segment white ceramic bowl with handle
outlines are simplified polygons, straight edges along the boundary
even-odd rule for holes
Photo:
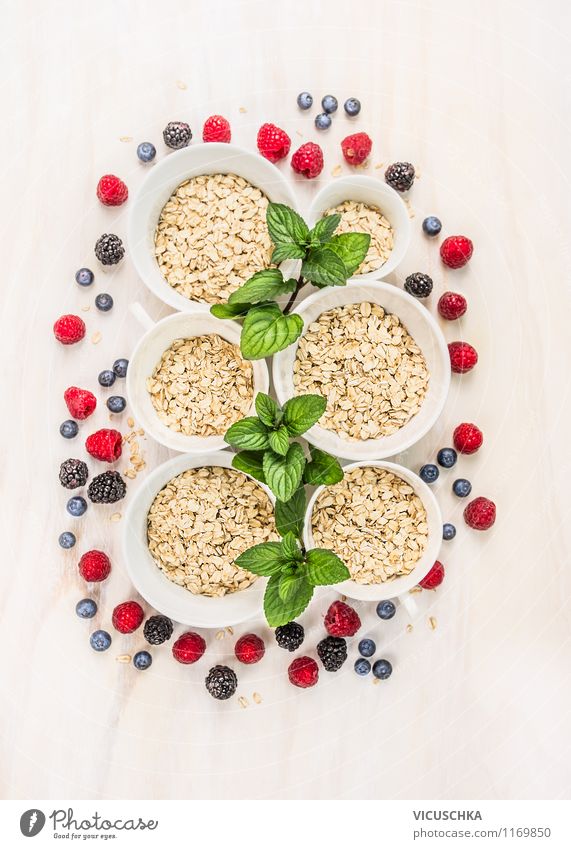
[[[207,466],[216,466],[231,468],[233,453],[219,451],[196,457],[180,455],[162,464],[144,479],[128,507],[123,526],[122,546],[128,574],[136,589],[145,600],[159,612],[182,624],[206,628],[218,628],[240,623],[262,613],[266,579],[260,577],[248,588],[214,598],[194,594],[169,580],[156,563],[148,550],[147,539],[147,515],[156,495],[173,478],[189,469]],[[275,499],[269,489],[256,481],[266,493],[273,504]]]
[[[410,484],[422,502],[427,514],[428,534],[427,546],[410,574],[383,583],[366,585],[349,580],[334,586],[337,591],[353,599],[368,601],[377,601],[383,599],[392,599],[407,593],[425,577],[432,567],[438,556],[442,541],[442,518],[438,503],[432,491],[415,473],[403,466],[385,461],[354,462],[343,467],[345,473],[360,467],[371,467],[390,471]],[[316,500],[326,487],[322,486],[316,488],[308,504],[304,525],[304,544],[307,549],[315,547],[312,531],[312,515]]]
[[[430,430],[442,411],[449,389],[451,371],[448,349],[440,328],[427,309],[411,296],[394,286],[380,281],[363,283],[355,278],[344,287],[328,287],[308,297],[293,311],[303,317],[305,329],[323,313],[336,307],[368,301],[379,305],[399,318],[420,348],[425,358],[430,376],[427,393],[419,412],[395,433],[381,438],[364,440],[348,440],[316,424],[304,436],[313,445],[339,457],[352,460],[377,460],[396,455],[416,443]],[[281,404],[295,395],[293,372],[299,340],[291,346],[275,355],[273,361],[273,382],[278,399]]]

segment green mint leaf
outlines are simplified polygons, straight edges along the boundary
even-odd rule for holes
[[[258,450],[265,449],[269,445],[268,430],[266,426],[256,417],[247,417],[235,423],[226,431],[224,438],[227,443],[237,448],[251,450]]]
[[[269,233],[272,240],[276,246],[286,244],[304,245],[307,240],[309,233],[309,229],[300,215],[286,205],[270,202],[267,209],[266,218]]]
[[[345,233],[333,236],[327,245],[328,249],[335,252],[344,264],[347,270],[347,277],[351,276],[359,267],[365,258],[369,248],[371,238],[369,234],[359,233]]]
[[[316,486],[323,485],[332,485],[337,483],[343,479],[344,475],[343,470],[338,460],[333,456],[326,452],[311,446],[310,447],[311,461],[307,463],[304,469],[303,479],[305,483]]]
[[[275,400],[268,395],[260,392],[256,394],[255,403],[255,409],[260,420],[269,427],[272,427],[280,423],[281,418],[280,414],[281,412],[279,407]]]
[[[332,552],[326,549],[312,549],[306,553],[306,571],[307,579],[313,586],[335,584],[350,578],[350,573],[348,569],[341,559]]]
[[[290,531],[282,538],[282,549],[284,557],[288,562],[302,562],[303,558],[296,535]]]
[[[304,433],[316,423],[325,411],[327,403],[326,399],[320,395],[312,394],[307,394],[294,397],[286,402],[283,407],[283,423],[291,436],[298,436]]]
[[[266,357],[286,348],[300,336],[303,330],[303,319],[297,314],[284,315],[276,303],[262,307],[256,307],[248,312],[242,330],[240,344],[242,355],[247,359],[254,360]]]
[[[241,451],[233,456],[232,465],[235,469],[245,472],[254,478],[262,483],[267,483],[263,471],[263,451]]]
[[[247,571],[257,575],[267,576],[278,575],[286,564],[283,557],[282,546],[281,542],[268,542],[256,545],[248,549],[236,558],[234,562],[241,568]]]
[[[264,598],[264,610],[268,624],[272,627],[276,627],[286,624],[294,619],[304,611],[309,603],[313,594],[313,586],[305,579],[301,579],[296,582],[295,592],[287,601],[283,601],[279,592],[281,577],[273,574],[267,585]]]
[[[306,507],[306,497],[305,490],[302,485],[287,502],[277,500],[275,506],[275,523],[278,531],[283,538],[290,531],[298,538],[302,536]]]
[[[279,269],[269,268],[256,273],[250,278],[237,290],[230,295],[228,301],[228,305],[239,304],[254,304],[271,300],[280,295],[292,292],[296,288],[297,281],[293,278],[286,281]]]
[[[282,425],[276,430],[269,433],[269,444],[273,451],[283,456],[287,454],[289,447],[289,439],[290,439],[288,431],[286,427]]]
[[[215,304],[210,307],[210,313],[220,319],[230,319],[245,316],[252,307],[254,305],[250,303],[224,303],[222,304]]]
[[[273,251],[271,257],[271,263],[278,264],[289,259],[303,259],[306,252],[305,248],[295,244],[279,244]]]
[[[340,223],[341,215],[337,213],[325,217],[318,221],[310,232],[309,237],[312,245],[323,244],[329,241]]]
[[[263,464],[263,470],[268,485],[277,499],[281,501],[288,501],[293,495],[300,484],[306,460],[302,447],[299,443],[292,443],[285,457],[269,449],[264,453]]]
[[[325,286],[336,286],[345,285],[347,279],[349,275],[346,268],[345,264],[335,251],[327,247],[322,247],[310,250],[309,254],[302,264],[301,273],[304,278],[314,283]]]

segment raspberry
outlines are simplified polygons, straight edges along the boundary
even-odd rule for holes
[[[464,518],[466,523],[472,528],[478,530],[487,530],[494,524],[496,517],[496,506],[492,501],[484,497],[478,497],[469,503],[464,511]]]
[[[115,175],[109,174],[101,177],[97,185],[97,196],[101,203],[107,206],[118,206],[123,204],[128,198],[128,189],[125,183]]]
[[[323,154],[321,148],[315,143],[308,142],[302,145],[293,155],[291,161],[291,166],[295,172],[301,174],[308,179],[316,178],[321,172],[323,168]]]
[[[81,576],[88,582],[97,582],[105,580],[109,576],[111,569],[111,563],[108,557],[104,552],[97,550],[91,550],[83,554],[79,562],[79,571]]]
[[[313,686],[317,683],[319,675],[318,665],[315,660],[307,656],[303,656],[295,659],[290,665],[288,669],[288,676],[291,683],[295,686],[302,688],[308,688]]]
[[[372,146],[372,141],[368,134],[363,132],[359,132],[348,136],[341,141],[341,147],[344,157],[348,164],[355,166],[360,165],[365,161],[371,152]]]
[[[464,315],[467,309],[467,302],[464,296],[458,293],[450,292],[445,292],[440,298],[438,302],[438,311],[442,318],[449,320],[455,320]]]
[[[90,391],[81,389],[71,385],[64,393],[64,399],[70,414],[74,419],[83,420],[89,417],[94,411],[97,405],[97,399]]]
[[[462,374],[471,371],[478,361],[478,355],[475,349],[469,343],[457,341],[449,344],[448,346],[451,364],[451,368],[453,372]]]
[[[469,238],[460,235],[447,237],[443,242],[440,248],[440,255],[443,263],[450,268],[455,269],[463,267],[471,259],[473,252],[473,243]]]
[[[213,115],[205,121],[203,129],[203,142],[218,142],[229,143],[231,140],[231,130],[229,122],[223,117],[219,115]]]
[[[56,339],[61,343],[65,345],[69,345],[74,344],[82,340],[85,336],[86,328],[84,321],[78,316],[71,314],[66,314],[57,319],[53,326],[53,331]]]
[[[114,628],[121,633],[126,634],[134,632],[141,624],[144,618],[144,613],[143,609],[139,603],[134,601],[127,601],[116,606],[113,611],[112,616],[112,623]]]
[[[261,660],[265,653],[265,645],[261,638],[254,634],[248,634],[241,637],[237,642],[235,646],[235,655],[238,660],[245,664],[251,664],[256,663]]]
[[[122,438],[121,433],[113,429],[101,429],[87,437],[85,445],[87,451],[90,455],[99,460],[109,462],[114,462],[121,456],[122,450]]]
[[[466,454],[473,454],[480,448],[483,443],[483,433],[477,426],[471,423],[463,423],[455,428],[453,435],[454,446],[459,453]]]
[[[288,155],[291,145],[291,139],[284,131],[275,125],[270,123],[266,123],[261,126],[258,132],[257,139],[257,146],[260,154],[269,160],[270,162],[275,163]]]
[[[194,663],[200,659],[206,650],[206,643],[202,636],[195,632],[186,632],[179,636],[173,645],[172,650],[173,657],[179,662],[183,664],[190,664]]]
[[[355,610],[343,602],[339,601],[335,601],[330,606],[325,617],[324,624],[329,635],[340,637],[352,636],[358,631],[361,626],[361,622],[359,617]]]
[[[419,583],[421,587],[428,590],[437,588],[443,581],[445,576],[445,569],[443,565],[440,561],[436,561],[428,573]]]

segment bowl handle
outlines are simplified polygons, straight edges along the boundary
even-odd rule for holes
[[[138,302],[133,302],[130,307],[130,311],[144,329],[147,331],[153,328],[155,324],[154,320],[150,317],[142,305]]]

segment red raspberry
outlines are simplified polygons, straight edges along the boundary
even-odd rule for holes
[[[126,634],[132,633],[139,628],[143,621],[144,617],[144,613],[143,609],[139,603],[134,601],[127,601],[116,606],[113,611],[112,616],[112,623],[114,628],[121,633]]]
[[[186,632],[179,636],[172,647],[172,653],[174,658],[179,662],[183,664],[190,664],[194,663],[200,659],[206,650],[206,643],[202,636],[195,632]]]
[[[53,326],[53,331],[56,339],[61,343],[65,345],[69,345],[74,344],[82,340],[85,336],[86,328],[84,321],[78,316],[71,314],[66,314],[57,319]]]
[[[487,530],[494,524],[496,517],[496,506],[492,501],[484,497],[478,497],[469,503],[463,513],[465,521],[471,528],[479,530]]]
[[[284,131],[272,123],[267,123],[262,125],[258,132],[257,139],[257,146],[260,153],[271,162],[275,163],[288,155],[291,145],[291,139]]]
[[[101,429],[87,437],[85,445],[87,451],[90,455],[99,460],[109,462],[114,462],[121,456],[122,450],[122,436],[119,431],[112,429]]]
[[[81,389],[71,385],[64,393],[64,399],[70,414],[74,419],[83,420],[89,417],[93,412],[97,405],[97,399],[90,391]]]
[[[302,145],[293,155],[291,161],[291,166],[295,172],[301,174],[308,179],[312,179],[318,176],[321,172],[323,168],[323,154],[320,146],[311,142]]]
[[[462,374],[471,371],[478,361],[478,355],[474,347],[465,342],[457,341],[449,344],[448,346],[451,364],[451,368],[453,372]]]
[[[348,136],[341,142],[341,146],[344,157],[348,164],[355,166],[360,165],[366,160],[370,153],[372,148],[372,141],[368,134],[363,132],[359,132]]]
[[[308,688],[313,686],[317,683],[319,675],[318,665],[315,660],[306,656],[295,658],[288,668],[288,676],[291,683],[296,686],[302,688]]]
[[[429,590],[434,589],[440,585],[443,581],[445,576],[445,570],[444,566],[440,561],[436,561],[428,573],[418,584],[423,588]]]
[[[453,438],[454,446],[459,453],[466,454],[473,454],[480,448],[483,443],[483,433],[477,426],[471,423],[462,423],[456,427],[453,433]]]
[[[361,626],[361,622],[359,616],[353,608],[341,601],[335,601],[330,606],[325,617],[324,624],[327,631],[330,635],[340,637],[352,636],[358,631]]]
[[[467,309],[467,302],[465,297],[459,293],[449,292],[445,292],[440,298],[438,302],[438,312],[444,319],[451,320],[455,320],[464,315]]]
[[[108,557],[104,552],[97,550],[91,550],[83,554],[79,562],[79,571],[81,576],[88,582],[97,582],[105,580],[109,576],[111,569],[111,563]]]
[[[467,264],[473,253],[473,243],[469,238],[460,235],[447,237],[443,242],[440,248],[440,255],[443,263],[447,266],[454,269],[460,268]]]
[[[126,185],[121,179],[114,175],[110,174],[101,177],[97,185],[97,196],[101,203],[107,206],[118,206],[123,204],[128,198],[128,189]]]
[[[229,122],[223,116],[217,115],[213,115],[205,121],[203,129],[203,142],[216,142],[229,143],[231,140],[231,130]]]
[[[251,664],[256,663],[261,660],[265,653],[265,645],[261,638],[254,634],[248,634],[241,637],[237,642],[235,646],[235,654],[237,659],[244,664]]]

